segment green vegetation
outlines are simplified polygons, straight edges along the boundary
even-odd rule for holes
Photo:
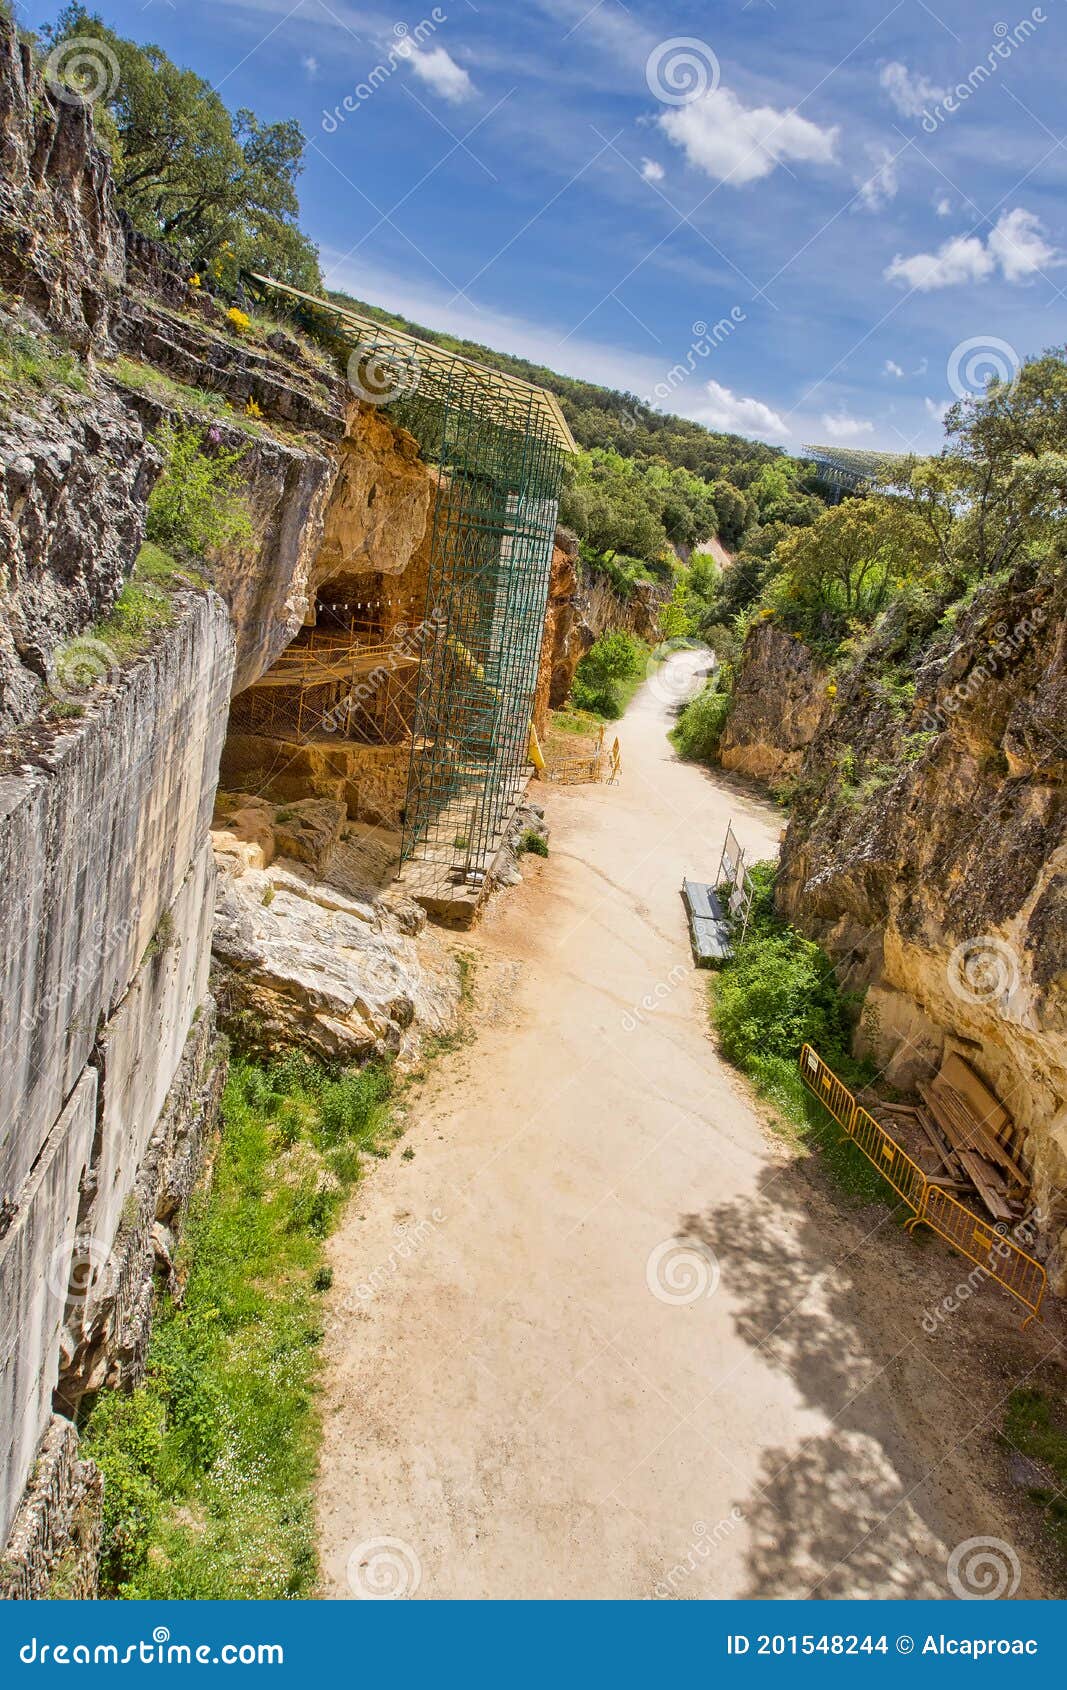
[[[614,720],[621,716],[642,678],[648,658],[647,648],[633,636],[621,631],[613,631],[601,636],[578,665],[572,690],[572,699],[576,708],[605,720]]]
[[[1028,1496],[1041,1508],[1045,1525],[1061,1553],[1067,1555],[1067,1413],[1061,1398],[1032,1387],[1018,1387],[1009,1396],[1003,1424],[1003,1440],[1011,1448],[1043,1466],[1050,1473],[1048,1484],[1037,1484],[1028,1490]]]
[[[532,854],[546,859],[549,854],[549,848],[548,841],[539,833],[531,829],[525,831],[518,842],[517,854]]]
[[[679,754],[686,760],[713,763],[717,758],[720,739],[728,717],[731,701],[730,693],[720,689],[714,679],[707,688],[684,706],[669,736]]]
[[[245,454],[242,448],[226,449],[192,425],[165,421],[152,439],[163,457],[163,473],[149,497],[145,534],[151,543],[178,555],[201,559],[206,552],[238,544],[251,536],[251,521],[242,492],[241,464]]]
[[[264,124],[246,107],[232,115],[206,79],[176,65],[158,46],[140,46],[114,32],[81,4],[67,4],[43,34],[48,48],[76,38],[94,37],[104,43],[120,69],[116,87],[95,105],[96,131],[110,148],[118,200],[139,230],[170,245],[194,270],[205,269],[213,283],[224,290],[235,284],[240,266],[258,269],[313,292],[322,286],[315,247],[299,230],[296,180],[302,169],[305,140],[299,125],[293,120]]]
[[[310,1496],[317,1438],[316,1385],[323,1328],[319,1295],[330,1284],[322,1247],[366,1154],[386,1154],[390,1073],[379,1066],[332,1076],[309,1062],[294,1058],[267,1068],[235,1062],[224,1095],[224,1127],[210,1191],[195,1197],[178,1263],[186,1275],[181,1305],[160,1298],[143,1384],[132,1393],[104,1392],[88,1414],[83,1447],[105,1474],[103,1594],[137,1599],[294,1598],[312,1594],[316,1573]]]
[[[10,322],[0,319],[0,391],[3,395],[20,396],[30,392],[42,393],[63,390],[85,393],[88,388],[84,367],[76,356],[60,349],[39,335],[31,333]]]
[[[852,1057],[850,1047],[856,1004],[839,986],[832,965],[815,943],[807,940],[775,913],[773,899],[775,863],[756,863],[751,870],[756,889],[747,930],[733,957],[710,982],[711,1013],[722,1053],[754,1081],[757,1091],[777,1109],[791,1137],[803,1145],[819,1147],[832,1171],[845,1188],[863,1200],[897,1200],[852,1141],[844,1139],[836,1125],[801,1081],[798,1065],[802,1044],[809,1042],[848,1085],[864,1084],[871,1074]]]

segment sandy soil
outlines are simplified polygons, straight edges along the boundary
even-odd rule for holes
[[[664,734],[693,655],[684,653],[638,694],[622,726],[622,785],[546,790],[553,853],[493,905],[466,947],[475,957],[475,1036],[440,1059],[409,1105],[408,1149],[374,1170],[333,1243],[319,1512],[325,1595],[404,1593],[420,1597],[951,1597],[950,1553],[977,1535],[1005,1540],[997,1555],[1019,1597],[1048,1594],[1042,1549],[995,1438],[1005,1396],[1058,1342],[1046,1328],[1021,1335],[1010,1300],[988,1286],[948,1313],[939,1305],[966,1277],[966,1265],[937,1243],[906,1240],[884,1207],[858,1208],[829,1187],[817,1160],[797,1158],[769,1133],[743,1084],[716,1056],[707,1031],[704,976],[692,969],[679,888],[683,873],[712,876],[728,819],[754,857],[774,853],[781,821],[770,805],[674,757]]]

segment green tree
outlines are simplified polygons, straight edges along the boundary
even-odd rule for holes
[[[316,249],[298,227],[299,206],[295,183],[302,168],[305,140],[295,120],[264,124],[245,107],[233,115],[203,77],[177,66],[158,46],[141,46],[118,35],[81,4],[69,4],[44,34],[51,46],[76,38],[97,37],[115,58],[119,79],[107,102],[94,108],[98,131],[111,149],[118,200],[139,230],[170,245],[194,267],[218,261],[260,269],[303,288],[322,289]]]
[[[776,560],[782,575],[786,596],[808,604],[838,608],[847,616],[874,617],[885,603],[893,587],[932,569],[934,553],[927,528],[910,504],[896,497],[851,498],[825,511],[814,525],[796,532],[777,547]]]
[[[733,549],[738,546],[749,519],[750,510],[749,503],[744,494],[729,482],[724,480],[715,480],[710,489],[718,524],[718,536],[725,547]]]

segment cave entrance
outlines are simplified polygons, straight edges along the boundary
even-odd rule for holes
[[[420,556],[416,593],[405,577],[345,578],[320,588],[313,627],[299,635],[269,674],[235,701],[231,733],[283,734],[305,760],[336,758],[339,741],[355,772],[349,814],[399,827],[398,859],[407,888],[428,907],[478,895],[531,773],[530,735],[563,465],[576,446],[555,397],[531,383],[264,277],[251,274],[248,287],[287,310],[346,361],[350,387],[413,437],[437,484],[427,547]],[[374,755],[386,786],[366,802],[364,764]],[[407,646],[396,641],[403,620]]]
[[[349,818],[393,832],[399,860],[406,793],[415,746],[414,733],[419,674],[427,642],[440,636],[438,627],[410,621],[411,602],[424,600],[426,571],[416,558],[402,576],[375,574],[340,577],[318,586],[312,618],[267,672],[233,700],[221,770],[222,784],[251,788],[277,803],[315,796],[343,801]]]

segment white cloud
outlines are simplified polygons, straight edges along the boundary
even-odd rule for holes
[[[988,247],[1009,282],[1019,281],[1054,263],[1057,257],[1055,249],[1043,239],[1043,226],[1036,216],[1022,208],[1017,208],[1002,214],[988,238]]]
[[[775,411],[756,398],[736,396],[730,389],[714,381],[709,381],[706,385],[707,402],[702,401],[697,409],[697,419],[709,428],[766,438],[786,438],[790,433],[788,426]]]
[[[824,413],[820,420],[827,434],[833,439],[854,437],[873,432],[874,426],[872,422],[851,417],[843,410],[836,415]]]
[[[457,64],[442,45],[430,48],[418,47],[413,44],[404,55],[416,75],[441,97],[452,103],[460,103],[474,96],[476,89],[467,71]]]
[[[969,236],[949,239],[933,254],[917,254],[909,258],[896,255],[884,273],[886,279],[901,282],[918,291],[929,291],[960,283],[984,280],[994,270],[994,260],[979,237]]]
[[[946,241],[932,254],[917,254],[906,259],[898,254],[884,272],[886,279],[901,282],[918,291],[929,291],[966,282],[986,281],[998,266],[1009,284],[1023,281],[1045,267],[1061,262],[1056,251],[1043,237],[1043,226],[1037,217],[1021,207],[1002,214],[985,243],[979,236],[957,236]]]
[[[683,149],[689,163],[717,180],[741,186],[769,175],[784,160],[820,163],[832,161],[838,128],[823,128],[791,111],[780,112],[769,106],[746,108],[733,92],[722,86],[685,105],[665,112],[656,120],[671,141]]]
[[[950,407],[949,402],[937,402],[927,396],[924,400],[924,406],[927,413],[935,422],[941,423]]]
[[[302,59],[302,64],[305,71],[309,77],[313,79],[317,74],[319,67],[318,61],[314,56],[309,54]]]
[[[664,167],[656,161],[650,158],[642,158],[641,173],[646,181],[656,183],[662,181],[665,176]]]
[[[874,167],[873,172],[864,179],[858,179],[859,195],[858,202],[863,208],[873,211],[879,210],[895,198],[899,187],[895,156],[892,149],[880,143],[867,143],[865,150]]]
[[[946,195],[938,200],[935,207],[936,215],[940,218],[948,217],[952,212],[952,203]]]
[[[936,104],[945,98],[947,90],[936,84],[923,73],[910,71],[906,65],[899,61],[892,61],[883,66],[880,75],[880,84],[898,111],[907,118],[921,116],[927,105]]]
[[[903,378],[904,374],[903,368],[892,359],[887,359],[884,368],[884,373],[897,378]]]

